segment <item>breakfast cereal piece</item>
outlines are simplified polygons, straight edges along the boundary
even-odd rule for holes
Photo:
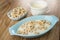
[[[41,20],[36,22],[39,23],[37,24],[43,25],[43,22]]]
[[[36,31],[37,29],[38,28],[34,28],[33,31]]]
[[[25,28],[23,24],[20,28]]]
[[[24,31],[23,30],[19,30],[18,32],[17,30],[17,33],[22,34],[24,34]]]
[[[24,34],[28,34],[28,30],[24,30]]]
[[[15,17],[14,18],[18,17],[16,14],[11,17]]]
[[[47,21],[46,20],[46,24],[49,24],[50,26],[51,23]]]
[[[46,30],[48,28],[43,26],[39,28],[41,29],[39,30]]]
[[[39,34],[40,33],[36,31],[32,32],[35,34]]]

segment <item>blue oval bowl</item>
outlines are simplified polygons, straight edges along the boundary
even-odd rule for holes
[[[23,36],[21,37],[30,38],[34,38],[42,35],[46,33],[54,27],[54,26],[59,20],[56,16],[52,15],[40,15],[38,16],[34,16],[28,17],[20,21],[14,25],[9,28],[9,31],[10,35]],[[26,22],[31,21],[32,20],[46,20],[51,22],[51,24],[49,28],[42,33],[37,35],[26,35],[18,34],[16,33],[18,28],[20,27],[18,26],[20,26]]]

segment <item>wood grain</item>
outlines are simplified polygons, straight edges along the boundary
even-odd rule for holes
[[[59,21],[54,27],[54,28],[44,35],[40,37],[36,38],[25,38],[17,36],[11,36],[9,33],[8,28],[18,22],[20,21],[16,21],[10,20],[7,16],[7,12],[12,9],[18,6],[22,6],[26,8],[27,10],[29,7],[27,3],[32,2],[30,0],[26,0],[26,3],[25,0],[12,0],[14,1],[10,0],[8,2],[8,4],[7,4],[3,7],[1,7],[0,12],[0,40],[59,40],[59,34],[60,26],[59,28],[60,24],[60,20]],[[49,6],[48,7],[50,11],[48,11],[50,12],[46,14],[49,15],[54,15],[58,17],[60,19],[60,0],[45,0],[48,2]],[[27,17],[31,16],[31,12],[29,12],[29,14],[25,17]],[[0,0],[1,5],[5,0]],[[26,4],[27,4],[27,5],[26,6]]]

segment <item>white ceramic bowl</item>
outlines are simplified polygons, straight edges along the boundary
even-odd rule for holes
[[[30,7],[32,15],[36,15],[45,14],[47,10],[48,6],[47,8],[47,2],[43,1],[33,1],[32,3],[31,1]],[[35,6],[37,7],[32,7]],[[39,9],[38,7],[39,5]],[[41,7],[42,6],[44,7]]]
[[[18,20],[26,16],[27,14],[27,12],[23,13],[25,14],[21,16],[15,18],[11,17],[11,14],[12,10],[10,10],[7,14],[8,17],[12,20]]]

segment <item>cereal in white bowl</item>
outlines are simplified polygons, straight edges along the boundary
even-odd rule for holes
[[[24,8],[20,7],[17,7],[13,9],[7,14],[10,19],[14,20],[18,20],[25,16],[27,13],[27,12]]]

